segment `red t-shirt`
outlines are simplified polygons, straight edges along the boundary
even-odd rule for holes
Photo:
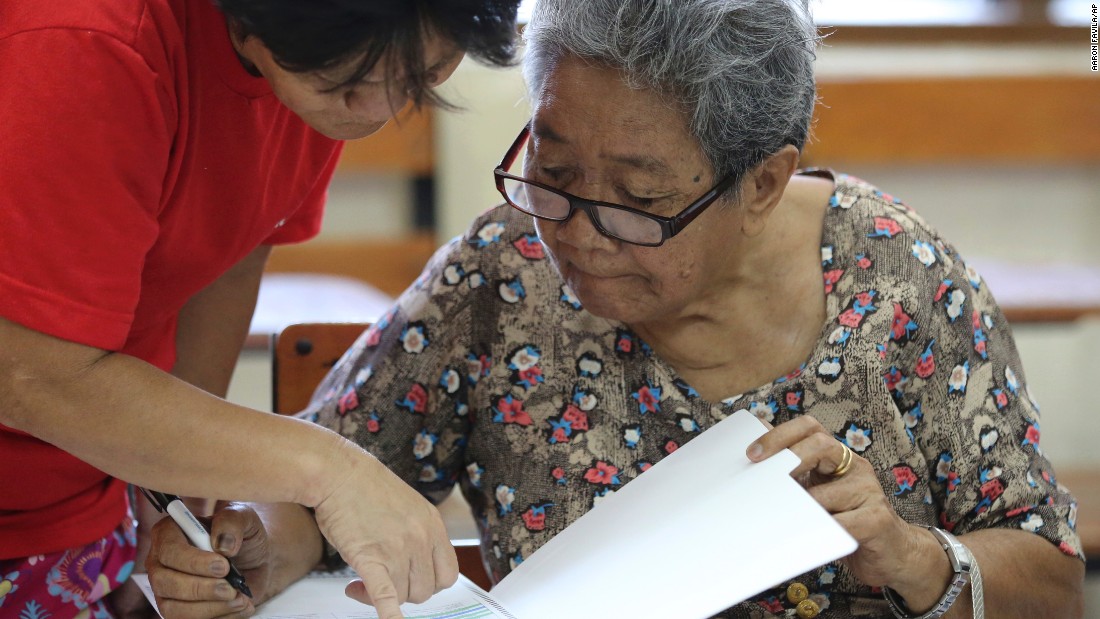
[[[264,79],[247,74],[233,51],[223,15],[207,0],[3,0],[0,4],[0,316],[52,336],[138,357],[168,372],[174,364],[177,315],[186,301],[259,245],[302,241],[318,233],[325,193],[339,152],[339,143],[316,133],[279,102]],[[124,484],[58,449],[18,431],[0,425],[0,559],[34,555],[89,543],[113,530],[125,515]]]

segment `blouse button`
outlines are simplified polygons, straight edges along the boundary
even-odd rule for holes
[[[798,604],[809,597],[809,592],[807,587],[803,584],[798,582],[794,582],[787,588],[786,593],[787,599],[793,604]]]
[[[796,610],[797,615],[802,619],[814,619],[820,612],[820,608],[818,604],[812,600],[808,599],[805,599],[798,603]]]

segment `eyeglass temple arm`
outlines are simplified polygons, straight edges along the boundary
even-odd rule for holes
[[[528,121],[512,145],[505,154],[497,168],[503,171],[507,171],[518,155],[520,149],[523,145],[530,132],[530,121]]]
[[[724,180],[699,199],[696,203],[677,216],[669,223],[670,231],[670,236],[676,234],[689,224],[703,212],[707,207],[721,196],[735,181],[736,177],[731,174]]]

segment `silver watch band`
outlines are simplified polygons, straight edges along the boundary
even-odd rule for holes
[[[973,554],[954,535],[935,527],[926,527],[940,543],[947,555],[954,573],[946,590],[937,603],[928,611],[919,615],[909,610],[896,592],[887,587],[883,587],[883,594],[893,614],[899,619],[934,619],[944,615],[964,589],[967,582],[972,582],[973,615],[975,619],[984,619],[984,594],[980,572]]]
[[[973,619],[984,619],[984,586],[980,569],[976,560],[972,554],[971,577],[972,611]]]

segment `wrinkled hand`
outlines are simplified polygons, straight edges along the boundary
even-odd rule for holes
[[[215,552],[202,551],[190,544],[177,524],[169,518],[162,519],[153,529],[152,547],[145,563],[160,612],[167,619],[201,619],[213,617],[246,617],[254,614],[255,606],[270,597],[271,563],[269,537],[262,521],[255,511],[247,505],[231,503],[217,510],[211,520],[209,528]],[[237,591],[224,579],[229,567],[226,557],[232,558],[234,564],[243,575],[254,597],[250,599]]]
[[[436,592],[453,585],[459,576],[457,559],[438,510],[378,461],[364,451],[347,443],[343,450],[340,476],[335,476],[315,509],[316,521],[322,533],[339,551],[342,557],[362,579],[349,585],[346,592],[349,597],[374,606],[381,619],[401,619],[399,604],[406,602],[422,603]]]
[[[903,521],[893,509],[878,482],[876,472],[868,461],[856,454],[848,471],[838,477],[833,477],[844,455],[843,444],[826,431],[815,418],[803,416],[772,428],[748,448],[747,454],[752,461],[760,461],[788,447],[802,462],[791,475],[806,487],[808,491],[859,543],[858,551],[842,560],[860,581],[871,586],[889,585],[911,565],[912,553],[921,546],[916,536],[927,535],[927,531]],[[758,444],[763,449],[758,453],[752,453]]]

